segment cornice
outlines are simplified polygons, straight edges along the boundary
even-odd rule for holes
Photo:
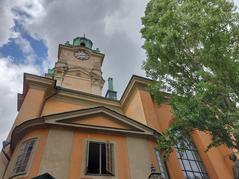
[[[16,146],[18,141],[29,131],[33,130],[37,128],[45,128],[50,126],[54,127],[61,126],[71,128],[78,128],[84,131],[88,131],[90,132],[94,131],[118,134],[125,135],[133,135],[152,138],[154,139],[161,134],[155,130],[145,125],[123,115],[115,111],[110,109],[103,106],[98,106],[98,107],[83,109],[71,111],[55,114],[44,116],[26,121],[19,125],[14,128],[11,137],[11,148],[13,151]],[[110,116],[128,125],[133,127],[133,129],[127,129],[115,128],[93,125],[88,125],[71,123],[68,120],[75,118],[75,117],[88,116],[96,114],[103,114]]]
[[[130,80],[125,90],[124,91],[122,97],[121,95],[120,103],[122,107],[124,107],[127,101],[133,92],[137,87],[140,87],[148,90],[148,85],[152,84],[155,81],[148,78],[143,77],[141,76],[133,75]],[[171,94],[166,92],[160,91],[159,93],[163,94],[165,98],[166,102],[170,98]]]
[[[23,85],[24,86],[23,91],[23,93],[24,95],[27,90],[26,88],[27,88],[32,85],[34,85],[40,87],[46,88],[47,90],[51,90],[55,88],[56,82],[56,80],[51,79],[44,77],[39,76],[27,73],[24,73],[24,77],[22,78],[24,78]]]
[[[124,105],[128,99],[130,95],[136,87],[136,86],[140,86],[140,85],[144,87],[147,87],[151,82],[152,84],[153,80],[139,76],[135,75],[133,75],[130,80],[126,88],[123,93],[123,95],[121,97],[120,102],[121,106],[125,106]]]
[[[81,91],[77,91],[72,89],[68,89],[60,87],[56,87],[58,92],[57,95],[58,96],[68,97],[72,98],[77,99],[88,101],[96,103],[101,103],[99,104],[113,106],[119,108],[121,107],[119,102],[118,100],[114,100],[97,95],[92,94],[83,92]]]
[[[63,44],[59,44],[58,49],[58,60],[60,57],[60,52],[62,48],[69,49],[67,50],[73,51],[81,49],[88,51],[91,55],[101,57],[102,59],[102,63],[103,62],[103,60],[105,56],[105,54],[98,52],[97,53],[93,51],[93,50],[86,47],[80,46],[68,46]],[[101,66],[102,64],[101,62]]]
[[[46,90],[46,96],[52,93],[52,91],[54,91],[56,84],[56,80],[55,80],[48,78],[31,74],[27,73],[24,73],[23,78],[23,90],[22,94],[18,94],[17,105],[17,110],[20,110],[22,104],[24,100],[28,90],[30,89],[28,88],[37,88]]]

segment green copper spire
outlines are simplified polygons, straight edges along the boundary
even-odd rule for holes
[[[106,93],[105,97],[113,100],[117,100],[117,92],[113,90],[113,78],[109,77],[108,80],[108,89]]]
[[[113,78],[110,78],[109,76],[108,81],[108,90],[114,91],[113,90]]]

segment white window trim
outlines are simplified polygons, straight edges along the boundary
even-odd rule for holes
[[[87,139],[86,141],[85,139],[85,153],[84,151],[85,155],[85,168],[84,170],[85,176],[107,176],[105,177],[110,176],[108,177],[116,176],[116,170],[115,166],[116,168],[115,162],[116,152],[115,154],[116,148],[116,143],[112,141],[106,140]],[[101,174],[87,173],[88,166],[89,154],[89,143],[91,142],[108,144],[112,144],[113,145],[112,156],[112,174]],[[101,155],[100,156],[101,158]]]
[[[14,159],[12,162],[10,170],[11,170],[11,177],[10,175],[9,179],[13,178],[16,179],[20,178],[19,179],[23,177],[27,177],[29,173],[30,168],[32,164],[34,156],[35,156],[36,149],[38,148],[38,143],[39,137],[35,137],[31,138],[28,138],[24,140],[24,141],[19,144],[15,154]],[[33,145],[33,148],[29,157],[29,159],[26,166],[24,171],[20,172],[17,173],[13,171],[15,167],[17,160],[17,158],[19,155],[21,148],[22,145],[27,142],[31,140],[34,140],[35,141]]]

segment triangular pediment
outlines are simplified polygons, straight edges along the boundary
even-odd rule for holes
[[[115,132],[136,134],[151,135],[151,136],[155,135],[155,131],[153,129],[146,126],[117,112],[112,110],[105,107],[97,107],[93,108],[83,109],[79,110],[62,113],[55,114],[47,116],[44,116],[44,119],[45,123],[52,124],[61,125],[71,127],[80,128],[88,130],[98,130],[111,132]]]
[[[107,115],[104,113],[97,113],[99,114],[94,114],[85,116],[77,117],[75,118],[58,121],[59,122],[63,122],[71,124],[81,125],[92,126],[97,126],[111,128],[129,130],[138,130],[138,129],[130,125],[118,120],[115,118],[111,116]]]

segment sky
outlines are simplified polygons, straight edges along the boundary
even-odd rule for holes
[[[118,0],[116,1],[110,0],[51,0],[0,0],[0,142],[5,140],[17,114],[17,93],[22,93],[23,75],[24,72],[43,76],[47,69],[54,67],[57,57],[58,44],[62,44],[68,41],[72,41],[76,37],[86,35],[87,38],[91,39],[94,44],[93,48],[99,48],[101,52],[105,54],[103,66],[103,76],[105,80],[109,77],[113,77],[114,81],[114,88],[118,93],[119,98],[133,74],[145,76],[142,66],[143,61],[147,58],[145,52],[142,48],[143,40],[140,33],[141,25],[141,18],[143,14],[148,0]],[[239,0],[234,0],[235,4],[239,6]],[[103,94],[105,94],[107,84],[105,83]]]

